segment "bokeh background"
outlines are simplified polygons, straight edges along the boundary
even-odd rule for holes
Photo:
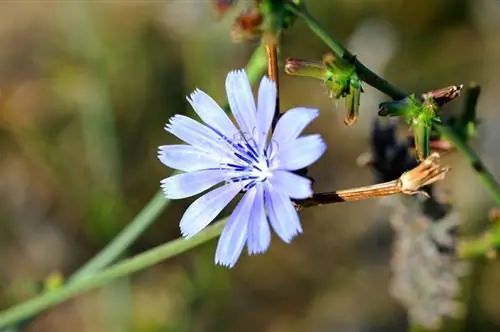
[[[156,159],[157,146],[174,141],[162,128],[170,116],[177,113],[192,114],[184,97],[197,86],[222,103],[225,99],[224,82],[228,70],[244,67],[256,44],[232,43],[229,27],[242,6],[218,21],[209,0],[149,0],[68,1],[4,0],[0,2],[0,308],[6,308],[38,294],[41,281],[57,272],[68,276],[107,244],[159,190],[159,181],[171,172]],[[404,331],[407,326],[404,309],[389,295],[391,239],[388,210],[377,200],[314,208],[301,213],[305,233],[288,246],[275,239],[268,254],[252,257],[244,255],[233,270],[213,266],[215,241],[56,307],[30,324],[25,331],[104,331],[227,331],[312,332]],[[500,179],[500,117],[498,111],[500,80],[500,2],[496,0],[309,0],[310,11],[340,40],[348,46],[366,65],[407,91],[422,92],[435,88],[474,81],[483,87],[477,115],[482,119],[478,138],[472,143],[496,176]],[[293,77],[282,77],[281,105],[284,110],[299,105],[320,108],[321,116],[306,132],[320,132],[330,144],[326,155],[309,170],[319,192],[370,184],[374,179],[369,169],[357,167],[356,158],[369,149],[369,129],[384,96],[366,85],[362,99],[361,118],[353,128],[343,126],[343,107],[335,105],[317,81]],[[454,170],[440,186],[468,228],[476,231],[486,224],[491,201],[465,160],[458,153],[445,157]],[[478,263],[472,289],[472,305],[464,327],[465,331],[498,331],[500,327],[500,264],[494,262]],[[190,200],[175,202],[129,250],[130,256],[179,237],[178,221]],[[283,37],[282,55],[319,60],[327,48],[299,20]],[[459,111],[463,105],[463,97],[446,106],[445,112]]]

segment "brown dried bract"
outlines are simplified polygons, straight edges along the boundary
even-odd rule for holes
[[[243,41],[249,41],[254,40],[260,36],[262,32],[261,27],[263,20],[262,15],[258,8],[252,8],[243,13],[237,17],[235,22],[233,25],[231,33],[233,40],[240,42]]]
[[[463,89],[463,85],[452,85],[447,87],[430,91],[426,93],[422,94],[422,99],[427,100],[425,99],[431,98],[440,106],[441,106],[449,102],[458,97]]]
[[[221,18],[234,6],[237,1],[238,0],[212,0],[214,6],[219,18]]]

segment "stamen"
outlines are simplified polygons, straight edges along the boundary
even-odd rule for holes
[[[231,163],[226,163],[225,165],[229,166],[229,167],[233,168],[238,171],[246,171],[248,170],[248,166],[244,166]]]
[[[247,158],[236,152],[233,153],[233,154],[250,165],[254,164],[253,163],[252,161]]]

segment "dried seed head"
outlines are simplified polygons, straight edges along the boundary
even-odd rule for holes
[[[433,153],[413,169],[402,174],[399,180],[401,181],[401,187],[402,193],[411,195],[420,193],[428,196],[425,192],[420,190],[420,189],[437,181],[443,180],[446,174],[451,169],[447,166],[442,166],[439,161],[440,157],[438,153]]]
[[[463,89],[463,85],[453,85],[447,87],[430,91],[421,95],[421,98],[424,100],[431,98],[439,107],[449,102],[458,97]]]

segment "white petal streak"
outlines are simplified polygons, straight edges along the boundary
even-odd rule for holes
[[[256,189],[255,187],[247,191],[229,218],[228,222],[223,231],[219,240],[216,251],[215,260],[216,264],[232,268],[240,256],[247,239],[247,231],[254,200],[256,193]]]
[[[202,170],[173,175],[161,181],[161,186],[165,194],[168,199],[179,199],[189,197],[198,194],[227,179],[235,173],[217,169],[210,169],[208,170]]]
[[[258,94],[257,127],[259,131],[258,136],[258,140],[260,149],[264,148],[266,144],[267,140],[268,133],[271,126],[274,115],[275,110],[277,89],[276,88],[276,83],[269,79],[268,77],[264,76],[260,83]]]
[[[209,223],[213,221],[224,208],[238,193],[241,189],[241,184],[237,183],[230,183],[209,192],[199,198],[192,203],[185,212],[180,222],[180,227],[182,235],[188,238],[195,235],[206,227]]]
[[[287,145],[298,137],[309,123],[319,116],[319,111],[316,109],[298,107],[300,108],[294,108],[289,110],[281,116],[276,126],[272,139],[274,141],[281,147],[283,147]]]
[[[160,146],[158,152],[158,158],[163,164],[171,168],[187,172],[211,168],[220,168],[221,162],[228,160],[220,157],[212,153],[212,154],[189,145],[166,145],[164,146]]]
[[[215,128],[228,137],[234,137],[238,132],[236,127],[221,107],[207,94],[201,90],[196,89],[187,99],[200,118],[208,125]]]
[[[241,129],[245,136],[252,135],[256,128],[256,106],[250,83],[244,70],[237,70],[229,73],[226,80],[226,90],[230,107],[233,114]]]
[[[271,241],[271,236],[270,227],[266,216],[264,202],[264,196],[263,185],[259,185],[255,187],[256,193],[248,227],[247,246],[249,255],[264,253],[268,249]]]
[[[289,143],[285,148],[278,151],[277,159],[278,161],[276,167],[280,169],[295,170],[306,167],[317,161],[323,154],[326,150],[326,144],[319,134],[315,134],[313,135],[303,136]]]
[[[211,153],[232,158],[232,149],[226,142],[210,129],[204,125],[190,118],[183,115],[174,115],[164,129],[185,142],[201,150]]]
[[[281,170],[273,171],[273,176],[269,179],[276,189],[287,194],[290,198],[297,199],[304,199],[311,196],[313,193],[311,186],[311,180],[288,171]]]
[[[269,220],[273,229],[280,238],[286,243],[290,243],[293,238],[300,233],[302,233],[299,217],[291,201],[287,195],[274,188],[274,187],[270,182],[266,182],[265,195],[265,203],[267,208]]]

